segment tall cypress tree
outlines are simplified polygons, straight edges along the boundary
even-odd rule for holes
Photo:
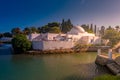
[[[96,35],[97,31],[96,29],[97,29],[95,24],[94,28],[94,32]]]
[[[105,32],[105,28],[106,27],[102,26],[101,27],[100,33],[102,37],[103,36]]]
[[[65,24],[65,22],[63,18],[61,25],[61,32],[64,32]]]
[[[93,30],[93,24],[91,24],[90,29],[92,32]]]
[[[61,32],[66,33],[71,30],[71,29],[73,26],[70,19],[69,19],[66,21],[65,22],[63,18],[61,25]]]

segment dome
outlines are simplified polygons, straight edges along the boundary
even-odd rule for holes
[[[85,33],[85,30],[80,26],[74,26],[74,28],[78,30],[79,33]]]
[[[68,33],[72,34],[85,33],[86,33],[84,29],[82,27],[78,26],[74,26]]]

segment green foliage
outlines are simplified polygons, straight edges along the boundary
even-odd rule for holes
[[[39,30],[35,27],[26,27],[25,29],[24,27],[23,33],[27,35],[31,33],[37,33],[38,31]]]
[[[105,27],[103,26],[101,26],[101,28],[100,32],[101,36],[104,36],[105,32]]]
[[[31,33],[31,32],[30,28],[26,27],[25,29],[24,27],[23,33],[27,35]]]
[[[54,27],[50,28],[49,32],[52,33],[60,33],[61,32],[59,28],[60,27]]]
[[[3,36],[2,32],[1,34],[0,32],[0,38],[4,37]]]
[[[8,32],[6,32],[2,35],[5,37],[12,37],[12,34]]]
[[[109,43],[110,47],[111,45],[112,47],[120,41],[120,32],[119,32],[112,28],[108,28],[110,29],[105,30],[105,33],[103,37],[101,38],[105,39],[109,39],[110,42]]]
[[[26,36],[22,34],[17,34],[12,40],[12,45],[14,49],[15,53],[19,53],[24,52],[30,49],[31,47],[31,42],[29,41],[28,40]]]
[[[94,80],[120,80],[120,76],[115,76],[106,74],[106,75],[99,76],[94,78]]]
[[[52,33],[60,33],[61,31],[60,30],[60,26],[59,28],[60,24],[61,23],[55,22],[51,22],[53,23],[49,23],[46,25],[38,28],[38,31],[42,33],[49,33],[47,32]]]
[[[53,23],[48,23],[48,27],[56,27],[54,26],[59,27],[60,25],[60,23],[56,22],[51,22]]]
[[[95,24],[94,28],[94,32],[96,35],[97,31],[97,26]]]
[[[110,26],[106,29],[109,30],[114,29]]]
[[[22,33],[21,32],[20,28],[18,27],[14,28],[11,30],[11,33],[14,35]]]
[[[90,29],[92,32],[93,30],[93,24],[91,24]]]
[[[71,30],[71,29],[73,26],[70,19],[69,19],[66,21],[65,22],[63,18],[61,25],[61,32],[66,33]]]
[[[36,27],[30,27],[31,34],[32,33],[37,33],[38,31]]]
[[[89,33],[93,33],[93,30],[89,29],[89,25],[86,25],[85,24],[81,25],[82,29],[83,27],[85,31]]]
[[[115,26],[116,30],[119,31],[120,30],[120,26]]]

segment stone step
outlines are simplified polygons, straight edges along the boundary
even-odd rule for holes
[[[119,74],[120,74],[120,66],[114,62],[115,63],[111,63],[106,65],[111,72],[116,75]]]

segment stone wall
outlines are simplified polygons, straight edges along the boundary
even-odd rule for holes
[[[69,49],[73,47],[74,46],[72,41],[33,41],[32,44],[34,50],[49,50],[62,49]]]
[[[108,58],[103,57],[99,55],[97,55],[95,62],[95,63],[103,66],[107,64],[108,62]]]
[[[43,42],[41,41],[32,41],[32,48],[35,50],[42,50],[43,48]]]
[[[119,66],[120,64],[120,56],[118,56],[115,60],[115,61]]]

